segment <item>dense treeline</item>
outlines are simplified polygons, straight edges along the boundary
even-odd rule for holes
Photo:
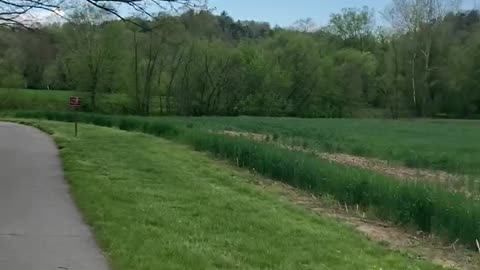
[[[344,9],[341,13],[332,15],[328,27],[316,28],[310,19],[300,20],[291,28],[272,27],[266,23],[247,21],[236,21],[226,13],[214,15],[208,11],[189,11],[177,16],[161,14],[152,19],[130,18],[131,22],[118,21],[91,7],[80,8],[70,14],[70,20],[62,24],[45,25],[34,31],[18,29],[0,29],[0,86],[8,88],[54,89],[77,90],[89,93],[91,110],[96,110],[98,94],[111,93],[128,95],[131,105],[126,113],[151,114],[212,115],[236,115],[241,114],[283,116],[322,117],[348,117],[365,108],[380,109],[393,118],[404,116],[429,116],[474,117],[480,113],[480,14],[476,11],[459,11],[446,0],[394,0],[383,13],[390,25],[380,27],[375,25],[373,11],[368,9]]]

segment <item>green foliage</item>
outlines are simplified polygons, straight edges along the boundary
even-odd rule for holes
[[[11,72],[4,74],[1,75],[2,79],[0,83],[2,86],[10,88],[22,88],[24,85],[24,79],[22,75],[17,73],[9,73]]]
[[[413,16],[428,15],[422,5],[413,7],[418,13],[408,15],[412,17],[406,24],[396,25],[401,9],[415,2],[400,0],[393,3],[395,8],[385,14],[394,28],[375,28],[372,12],[367,6],[361,9],[347,8],[338,14],[333,14],[327,27],[316,29],[310,19],[300,20],[292,29],[271,28],[267,23],[236,21],[225,13],[217,16],[207,11],[198,12],[188,11],[178,16],[161,14],[154,21],[133,17],[134,21],[153,30],[145,31],[130,24],[114,20],[103,12],[93,8],[78,8],[66,24],[43,26],[43,30],[34,33],[21,30],[0,29],[0,87],[80,90],[89,101],[87,111],[148,115],[239,115],[316,117],[389,116],[396,118],[406,116],[456,117],[471,118],[480,115],[480,95],[477,91],[480,35],[480,17],[476,11],[461,13],[445,13],[451,7],[446,7],[430,20]],[[101,101],[103,94],[114,94],[126,98],[121,107],[116,109]],[[437,0],[428,3],[444,3]]]
[[[363,51],[372,48],[372,44],[374,44],[374,38],[373,34],[374,28],[374,11],[365,6],[361,9],[355,8],[346,8],[342,9],[342,13],[336,14],[332,14],[330,18],[329,30],[343,39],[346,44]]]
[[[229,160],[238,166],[247,168],[263,175],[318,194],[327,194],[331,195],[341,202],[353,205],[357,204],[374,211],[380,216],[398,223],[412,225],[423,231],[444,236],[452,240],[458,239],[468,246],[474,247],[473,239],[480,237],[480,226],[478,226],[478,217],[480,217],[480,206],[476,200],[467,198],[462,194],[450,192],[441,186],[426,182],[408,181],[400,181],[363,170],[330,163],[305,153],[292,151],[270,144],[252,141],[247,139],[216,134],[198,129],[187,129],[180,121],[131,117],[111,117],[110,123],[104,120],[105,116],[89,114],[25,112],[16,114],[17,117],[34,118],[45,118],[50,120],[71,121],[75,118],[82,122],[91,123],[100,121],[125,130],[139,131],[159,136],[165,136],[193,146],[198,150],[210,152],[221,158]],[[98,118],[103,120],[93,120]]]

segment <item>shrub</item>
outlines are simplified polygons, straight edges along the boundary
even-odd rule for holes
[[[118,128],[122,130],[131,131],[142,131],[143,123],[143,122],[137,120],[132,118],[122,117],[124,118],[120,118],[118,122]]]

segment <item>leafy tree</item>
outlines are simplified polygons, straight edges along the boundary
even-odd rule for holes
[[[333,14],[327,27],[316,29],[310,19],[299,20],[295,27],[286,29],[277,26],[272,29],[268,23],[236,20],[224,12],[218,15],[206,10],[188,10],[179,15],[167,13],[151,14],[146,10],[120,21],[106,1],[96,1],[68,13],[70,22],[51,24],[38,24],[36,30],[30,31],[14,27],[0,27],[0,87],[16,87],[79,90],[89,94],[93,111],[112,111],[104,107],[112,105],[96,99],[106,93],[130,100],[129,104],[115,111],[135,114],[232,115],[244,114],[257,115],[315,117],[349,117],[366,108],[380,111],[393,118],[407,116],[480,117],[480,94],[478,90],[480,66],[480,18],[478,10],[459,12],[453,0],[393,0],[384,14],[391,26],[375,28],[372,9],[366,8],[348,8],[337,14]]]
[[[372,10],[365,6],[361,9],[353,8],[346,8],[342,9],[342,13],[336,14],[332,14],[330,19],[329,30],[343,39],[348,46],[364,51],[370,48],[369,44],[372,40],[374,25],[374,15]]]
[[[72,23],[66,24],[63,39],[66,61],[66,67],[69,71],[69,75],[74,82],[78,90],[89,92],[90,96],[92,109],[96,109],[97,93],[107,88],[111,78],[108,74],[112,71],[113,63],[115,58],[113,54],[112,45],[117,43],[105,32],[108,26],[103,23],[108,19],[108,14],[90,7],[86,7],[75,12],[72,16]]]
[[[377,61],[371,53],[358,51],[353,49],[344,49],[334,54],[334,67],[335,75],[334,82],[335,82],[333,91],[329,94],[333,95],[332,101],[332,105],[336,107],[335,116],[344,117],[353,114],[353,109],[357,108],[365,102],[368,94],[367,83],[372,80],[375,73]]]

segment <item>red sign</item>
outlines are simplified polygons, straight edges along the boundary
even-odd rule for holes
[[[72,107],[80,107],[81,105],[81,98],[77,97],[70,97],[69,101],[69,105]]]

